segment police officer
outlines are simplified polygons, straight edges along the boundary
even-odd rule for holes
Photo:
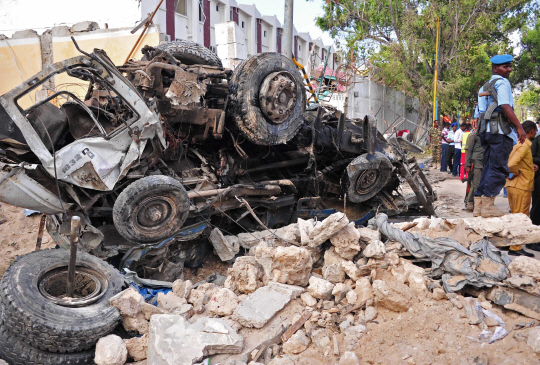
[[[478,103],[478,111],[480,115],[478,131],[481,143],[484,148],[484,166],[479,185],[475,193],[474,202],[474,208],[475,216],[492,217],[501,216],[507,213],[494,206],[495,197],[499,194],[509,176],[508,161],[509,156],[515,143],[523,143],[526,138],[526,134],[513,110],[513,99],[511,86],[508,78],[511,71],[511,64],[513,57],[509,55],[498,55],[491,58],[492,68],[492,78],[479,90]]]

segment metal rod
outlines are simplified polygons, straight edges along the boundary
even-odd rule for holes
[[[37,251],[41,249],[42,240],[44,229],[46,219],[46,215],[44,213],[41,217],[38,231],[38,235],[36,243],[35,251]]]
[[[67,297],[73,297],[73,286],[75,279],[76,265],[77,245],[79,236],[80,220],[81,220],[79,216],[73,216],[71,219],[70,245],[70,254],[68,266],[68,271],[66,293]]]
[[[145,26],[142,32],[137,40],[135,44],[129,53],[124,63],[127,63],[132,55],[136,48],[139,44],[142,38],[145,34],[155,15],[163,2],[163,0],[161,0],[149,19],[145,24]]]
[[[283,40],[283,55],[288,58],[291,59],[294,54],[293,49],[293,10],[294,0],[285,0],[284,13]]]

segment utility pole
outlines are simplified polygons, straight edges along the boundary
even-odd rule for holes
[[[284,39],[283,48],[283,52],[284,56],[290,59],[293,57],[293,8],[294,0],[285,0],[284,15],[284,22],[283,41]]]
[[[438,18],[437,21],[436,45],[435,63],[434,78],[434,86],[433,107],[433,122],[438,119],[438,108],[437,89],[438,67],[438,58],[439,40],[439,36],[440,18]]]

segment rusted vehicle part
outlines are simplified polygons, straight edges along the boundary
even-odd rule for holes
[[[431,202],[436,201],[436,195],[429,182],[419,167],[414,158],[412,158],[405,162],[406,163],[401,162],[397,164],[400,173],[405,179],[418,198],[419,202],[426,210],[429,215],[436,216],[436,213]]]
[[[215,53],[195,42],[183,40],[175,40],[175,41],[163,43],[157,46],[156,48],[167,52],[182,63],[187,65],[198,64],[222,67],[222,63]]]
[[[108,299],[123,290],[124,278],[118,271],[101,259],[82,252],[77,253],[76,272],[73,298],[66,298],[66,282],[68,267],[69,251],[60,249],[47,250],[35,251],[20,257],[8,268],[0,283],[0,298],[3,309],[3,327],[11,333],[15,333],[26,343],[43,351],[58,352],[72,352],[83,351],[94,346],[98,339],[112,331],[120,319],[120,313],[108,304]]]
[[[375,196],[386,184],[392,175],[393,167],[389,159],[383,154],[378,151],[373,154],[365,154],[358,157],[349,164],[346,169],[345,186],[347,197],[350,201],[357,203],[363,202]]]
[[[487,293],[486,298],[490,300],[494,303],[502,306],[507,309],[513,310],[522,314],[528,317],[540,320],[540,295],[532,293],[516,288],[503,286],[496,286]]]

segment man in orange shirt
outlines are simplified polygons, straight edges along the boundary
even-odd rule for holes
[[[525,121],[522,125],[527,137],[523,143],[517,143],[514,147],[509,157],[508,166],[511,174],[513,174],[512,178],[507,178],[505,186],[507,190],[510,208],[512,213],[525,213],[528,217],[531,205],[532,193],[534,187],[534,183],[535,171],[539,168],[533,162],[531,149],[532,141],[536,137],[537,128],[536,124],[530,121]],[[510,246],[509,254],[518,256],[522,255],[534,257],[534,255],[523,250],[521,245]]]

